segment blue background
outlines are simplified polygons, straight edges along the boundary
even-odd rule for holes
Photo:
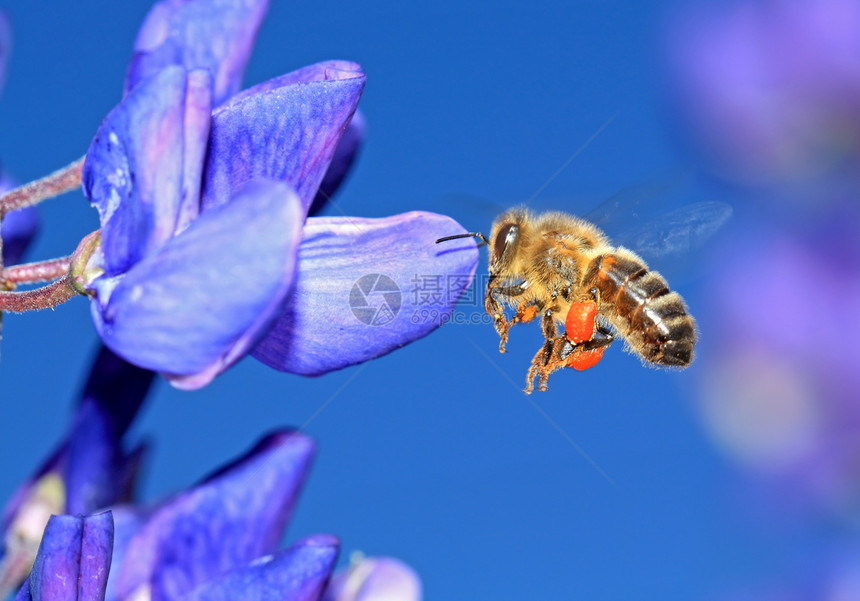
[[[420,572],[428,598],[708,599],[758,578],[757,574],[779,566],[791,545],[782,533],[755,526],[757,511],[736,485],[737,476],[705,436],[693,402],[699,366],[708,360],[709,323],[700,289],[710,263],[706,262],[674,283],[701,322],[703,345],[696,365],[681,374],[646,369],[616,344],[596,369],[554,375],[547,393],[525,397],[518,390],[541,337],[536,326],[513,332],[507,355],[498,355],[496,334],[488,324],[448,326],[384,358],[315,380],[277,373],[248,358],[201,392],[180,393],[161,381],[131,435],[156,442],[141,492],[150,500],[181,489],[251,446],[263,432],[281,425],[303,426],[319,443],[318,457],[286,539],[327,531],[342,538],[344,562],[352,550],[401,558]],[[347,215],[382,216],[420,208],[452,214],[468,228],[487,232],[493,214],[469,197],[487,198],[503,207],[528,200],[612,115],[614,119],[532,204],[583,213],[625,187],[688,171],[689,162],[670,134],[672,115],[660,102],[659,55],[662,19],[672,10],[672,3],[445,1],[430,3],[273,2],[245,77],[249,85],[312,62],[333,58],[353,59],[363,64],[369,79],[361,105],[368,122],[367,144],[348,183],[334,200]],[[0,105],[0,157],[19,182],[39,177],[83,155],[100,120],[118,100],[135,33],[150,1],[7,2],[15,40],[7,81]],[[96,343],[85,300],[75,299],[54,311],[4,318],[0,394],[0,498],[7,498],[63,433]],[[81,236],[98,227],[96,213],[77,192],[43,205],[43,231],[29,257],[44,258],[68,254]],[[694,180],[689,196],[708,200],[722,194]]]

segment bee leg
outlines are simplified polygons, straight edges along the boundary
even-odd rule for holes
[[[553,309],[549,309],[544,312],[541,325],[545,341],[541,348],[534,357],[527,374],[527,383],[525,391],[529,395],[533,390],[533,380],[538,376],[538,390],[546,392],[548,379],[550,373],[558,368],[553,365],[554,350],[556,342],[556,328],[553,316]]]
[[[552,355],[553,342],[546,342],[538,351],[533,358],[527,374],[526,388],[523,390],[527,394],[531,394],[534,389],[533,380],[538,377],[538,390],[545,391],[547,387],[548,374],[546,370]]]
[[[508,332],[511,326],[506,319],[501,305],[495,296],[493,289],[488,288],[484,301],[485,303],[485,312],[493,318],[494,327],[500,338],[499,352],[505,353],[505,346],[508,336]]]
[[[516,319],[520,314],[520,308],[510,322],[506,320],[502,306],[497,298],[497,294],[506,297],[514,297],[522,294],[526,288],[521,285],[507,286],[501,286],[495,283],[499,280],[490,279],[485,297],[485,312],[492,317],[494,321],[494,326],[500,338],[500,343],[499,347],[500,353],[505,353],[509,331],[512,326],[522,320]]]
[[[521,323],[527,323],[533,320],[542,309],[543,304],[533,299],[532,301],[520,303],[515,314],[507,324],[504,334],[501,336],[500,347],[501,352],[503,352],[508,339],[509,330],[514,325]]]
[[[547,341],[534,357],[527,375],[527,382],[526,393],[531,393],[533,389],[533,379],[538,378],[538,390],[543,391],[547,390],[549,376],[556,371],[567,366],[567,360],[573,350],[573,346],[566,336],[562,335],[552,341]]]

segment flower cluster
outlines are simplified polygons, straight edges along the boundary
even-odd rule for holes
[[[316,198],[333,194],[358,148],[363,125],[360,120],[349,130],[366,78],[357,64],[337,60],[312,65],[239,92],[241,75],[267,2],[160,2],[142,26],[125,84],[126,96],[101,125],[88,152],[82,175],[84,193],[100,213],[101,251],[90,260],[85,287],[92,297],[92,316],[100,337],[110,348],[134,364],[163,373],[176,387],[199,388],[248,353],[275,369],[314,376],[384,354],[430,332],[438,323],[412,324],[408,306],[395,321],[370,331],[349,313],[350,289],[366,273],[385,273],[404,289],[413,273],[465,274],[463,290],[474,272],[478,253],[472,249],[454,253],[438,252],[432,241],[444,234],[464,231],[448,217],[414,212],[386,219],[306,218]],[[435,308],[448,315],[461,290]]]
[[[200,599],[282,599],[343,601],[374,598],[394,590],[401,599],[420,599],[420,585],[411,570],[393,559],[359,559],[326,588],[340,550],[337,538],[327,535],[311,536],[279,551],[278,544],[310,468],[315,449],[315,442],[297,431],[281,429],[265,437],[244,455],[191,488],[159,503],[148,505],[128,503],[141,452],[123,453],[122,438],[148,390],[153,374],[130,365],[103,348],[97,357],[68,436],[32,479],[23,485],[4,510],[5,551],[0,570],[0,597],[27,577],[16,599],[55,601],[66,599],[121,601]],[[108,511],[81,517],[108,507]]]
[[[819,189],[835,177],[857,181],[855,169],[860,152],[860,114],[857,109],[860,96],[860,5],[852,0],[778,0],[767,2],[745,1],[722,5],[688,7],[675,16],[675,26],[668,37],[669,69],[673,97],[684,127],[679,130],[701,153],[708,168],[743,184],[794,186],[810,180]]]
[[[126,433],[158,372],[178,388],[201,388],[247,354],[280,371],[315,376],[378,357],[421,337],[442,324],[472,280],[478,258],[474,243],[438,248],[435,239],[465,231],[447,216],[416,211],[379,219],[315,216],[331,199],[353,164],[366,128],[357,108],[366,79],[359,64],[341,60],[315,63],[241,91],[242,75],[269,0],[162,0],[155,3],[138,33],[121,100],[101,123],[82,162],[0,197],[4,264],[0,264],[0,310],[23,310],[15,285],[60,277],[45,300],[62,302],[76,292],[90,297],[92,319],[104,346],[99,353],[66,436],[7,503],[2,515],[3,548],[0,557],[0,599],[20,586],[16,600],[53,601],[72,599],[131,601],[155,600],[284,599],[346,601],[383,598],[420,599],[420,582],[409,568],[393,559],[359,558],[329,582],[340,548],[331,535],[308,537],[281,551],[278,544],[311,463],[315,443],[299,432],[283,428],[264,438],[245,455],[184,492],[153,505],[135,504],[133,490],[146,445],[128,449]],[[68,188],[79,183],[100,217],[100,231],[85,238],[72,256],[11,271],[36,229],[35,214],[27,206]],[[457,282],[446,294],[429,299],[402,293],[424,272]],[[384,319],[367,318],[373,293],[383,298]],[[0,67],[5,63],[9,28],[0,20]],[[439,320],[413,320],[418,303],[439,316]]]
[[[753,474],[757,492],[776,501],[769,517],[803,518],[807,529],[826,522],[825,544],[841,550],[845,547],[831,535],[834,522],[854,528],[858,520],[860,441],[860,388],[855,341],[860,329],[852,316],[860,300],[860,236],[857,205],[860,114],[857,110],[860,87],[860,5],[849,0],[776,0],[764,3],[744,2],[688,10],[673,29],[670,61],[675,98],[690,127],[686,133],[707,159],[707,167],[737,185],[756,205],[746,214],[755,218],[735,223],[735,236],[719,253],[709,280],[711,355],[702,372],[700,406],[706,427],[721,448]],[[856,560],[844,585],[838,585],[844,598],[856,598]],[[821,598],[818,585],[814,593],[790,598]]]

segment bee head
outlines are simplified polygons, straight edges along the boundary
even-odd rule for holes
[[[490,242],[489,270],[491,274],[496,274],[510,266],[516,253],[520,240],[521,229],[527,216],[523,209],[513,209],[502,214],[494,223],[491,231]]]

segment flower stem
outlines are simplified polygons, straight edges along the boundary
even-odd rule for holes
[[[67,273],[60,279],[47,286],[33,290],[21,292],[0,292],[0,311],[17,313],[54,307],[65,302],[79,293],[71,285],[69,277]]]
[[[0,197],[0,215],[37,204],[42,201],[72,190],[81,185],[81,172],[85,157],[82,157],[69,165],[43,178],[29,183],[12,190]]]
[[[64,257],[50,260],[11,266],[4,269],[0,274],[0,289],[2,289],[2,283],[20,284],[21,283],[33,283],[53,280],[62,276],[68,272],[70,265],[71,257]]]

